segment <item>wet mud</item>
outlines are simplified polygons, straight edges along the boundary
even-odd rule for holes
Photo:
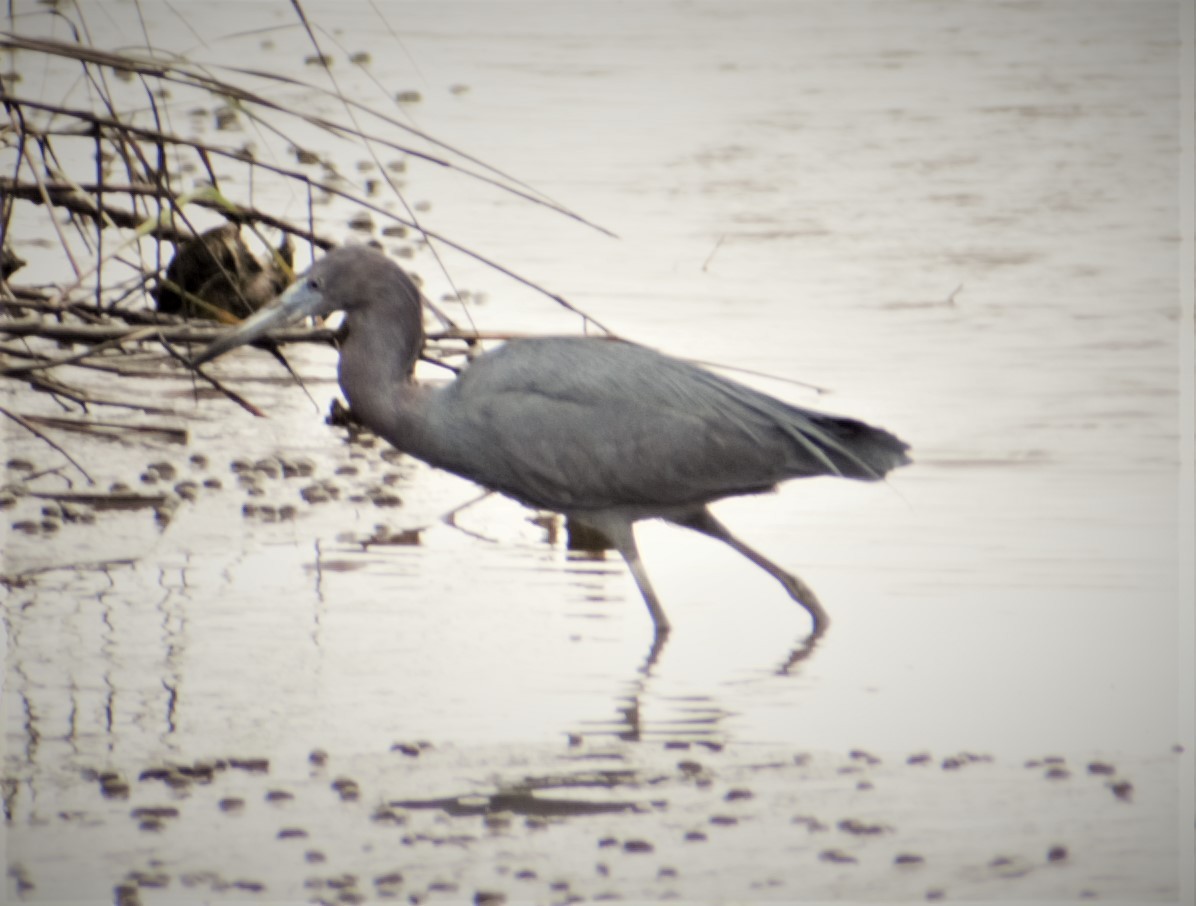
[[[602,900],[1009,899],[1079,900],[1166,896],[1139,885],[1142,853],[1118,855],[1125,834],[1142,834],[1142,817],[1177,766],[1176,756],[1137,761],[1130,769],[1101,762],[1074,764],[1050,755],[1011,765],[984,753],[916,754],[890,759],[857,750],[839,755],[676,740],[634,745],[573,741],[555,749],[520,747],[461,748],[418,741],[344,758],[314,749],[307,758],[215,757],[188,763],[157,762],[125,773],[88,766],[77,773],[70,807],[42,816],[17,850],[18,891],[33,899],[69,898],[110,885],[114,901],[125,904],[198,900],[232,903],[253,892],[266,901],[341,903],[384,901],[569,903]],[[32,856],[28,845],[50,835],[65,844],[102,833],[115,852],[88,864],[69,881]],[[1163,839],[1137,836],[1144,850]],[[1149,855],[1163,870],[1166,851]]]
[[[28,422],[0,426],[0,608],[5,636],[3,800],[8,900],[35,903],[246,903],[917,900],[1178,902],[1190,888],[1191,747],[1177,532],[1179,448],[1175,25],[1167,4],[866,4],[866,20],[839,4],[642,4],[637,18],[592,20],[582,3],[482,15],[471,29],[449,28],[431,4],[406,6],[401,32],[418,75],[365,4],[338,6],[337,25],[357,59],[336,64],[345,89],[371,98],[379,83],[421,127],[513,170],[623,236],[617,241],[472,189],[412,158],[389,169],[428,224],[528,273],[633,338],[695,360],[739,365],[737,375],[789,400],[870,419],[911,440],[915,464],[881,487],[815,480],[719,507],[720,518],[819,591],[833,624],[815,652],[783,671],[809,619],[751,565],[684,533],[646,524],[639,543],[675,629],[654,659],[647,613],[618,557],[570,546],[568,527],[418,464],[328,416],[337,393],[331,349],[286,347],[302,386],[264,351],[238,350],[210,370],[268,418],[254,417],[156,350],[108,351],[55,372],[106,403],[86,406],[6,380],[0,402]],[[466,286],[479,330],[578,332],[578,320],[474,261],[447,257],[452,286],[427,246],[393,226],[323,208],[359,240],[379,234],[437,301]],[[245,4],[193,24],[228,66],[253,58],[315,79],[299,30],[276,31],[275,6]],[[12,251],[61,280],[53,237],[27,227]],[[96,39],[123,46],[140,29],[111,6]],[[312,104],[311,93],[283,85],[279,104]],[[245,141],[234,111],[221,112],[218,130]],[[298,204],[258,186],[264,210]],[[349,74],[372,59],[374,81]]]

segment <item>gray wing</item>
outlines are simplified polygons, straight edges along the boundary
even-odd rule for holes
[[[547,338],[511,342],[475,361],[441,396],[430,417],[436,421],[434,434],[442,439],[429,461],[530,504],[556,510],[579,510],[617,506],[671,507],[693,505],[728,496],[767,490],[786,478],[826,473],[873,480],[904,460],[905,445],[891,435],[860,422],[800,409],[694,366],[630,343],[580,338]]]

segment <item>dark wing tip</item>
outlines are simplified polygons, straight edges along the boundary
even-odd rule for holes
[[[855,419],[821,414],[810,416],[815,425],[833,440],[833,444],[819,444],[841,476],[861,480],[880,480],[891,470],[914,462],[908,454],[910,446],[890,432]]]

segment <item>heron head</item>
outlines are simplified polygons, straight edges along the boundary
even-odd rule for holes
[[[209,345],[192,360],[193,365],[203,364],[232,349],[259,339],[271,330],[309,317],[323,316],[342,310],[351,323],[355,313],[381,306],[395,305],[414,310],[418,324],[421,296],[410,278],[382,252],[367,246],[345,246],[330,251],[301,275],[279,296],[229,332]]]

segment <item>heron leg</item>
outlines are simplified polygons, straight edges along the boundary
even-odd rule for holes
[[[591,514],[578,520],[604,535],[613,547],[617,549],[627,564],[647,606],[655,627],[656,636],[659,642],[668,633],[671,627],[668,619],[647,574],[638,550],[634,535],[633,524],[630,520],[616,517],[595,519]]]
[[[828,628],[830,620],[813,590],[797,576],[786,571],[734,536],[707,508],[703,508],[683,518],[670,520],[725,543],[778,581],[790,596],[809,613],[813,620],[812,638],[820,637]]]

